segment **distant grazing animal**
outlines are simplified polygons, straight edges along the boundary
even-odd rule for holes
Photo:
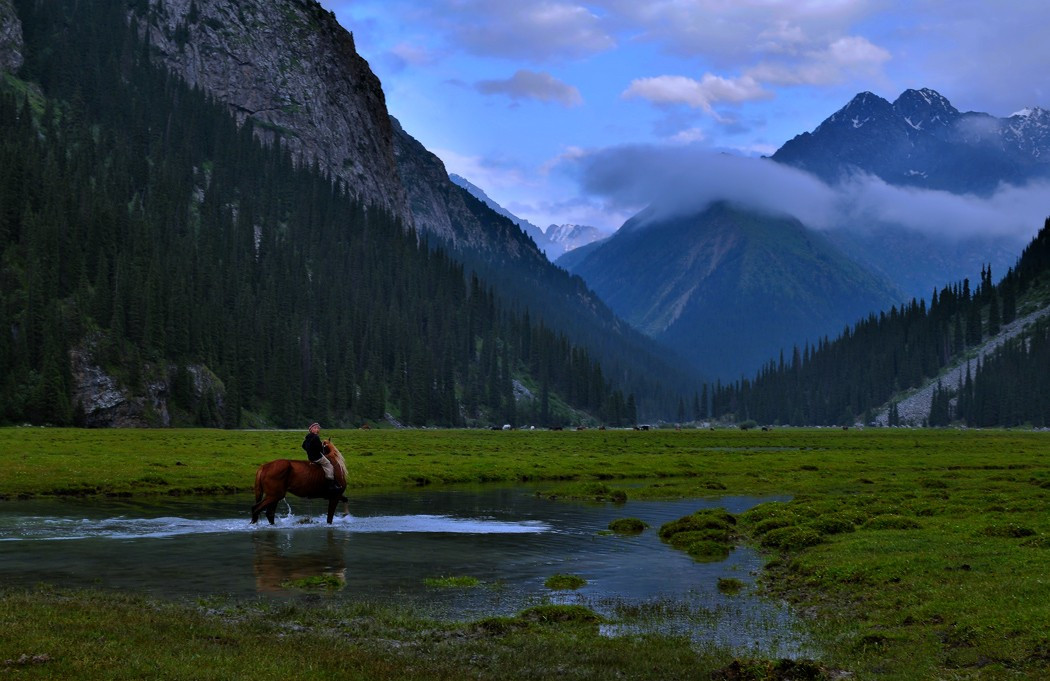
[[[252,508],[252,524],[256,523],[260,514],[264,512],[270,524],[274,524],[276,505],[290,493],[305,498],[323,498],[328,500],[327,523],[332,524],[335,508],[340,501],[347,501],[339,491],[328,492],[323,470],[320,466],[305,460],[278,459],[262,465],[257,470],[254,488],[256,502]],[[323,453],[332,462],[338,487],[346,489],[347,471],[343,457],[329,438],[323,441]]]

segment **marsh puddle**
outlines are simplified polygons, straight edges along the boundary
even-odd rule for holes
[[[532,488],[473,487],[352,496],[349,514],[326,526],[320,502],[293,499],[279,507],[276,526],[248,524],[248,496],[215,499],[132,501],[29,501],[0,503],[0,580],[9,585],[55,584],[60,586],[123,589],[169,596],[297,597],[303,593],[286,585],[297,580],[329,577],[345,585],[323,597],[410,604],[438,617],[466,619],[513,614],[526,607],[545,602],[584,604],[618,622],[605,628],[610,635],[658,630],[709,640],[768,655],[795,656],[808,650],[787,607],[756,597],[752,591],[762,561],[753,550],[738,546],[724,562],[698,563],[658,540],[659,525],[707,506],[722,506],[737,514],[767,499],[744,497],[663,502],[630,501],[622,505],[553,501],[536,496]],[[612,520],[628,516],[642,518],[651,528],[637,536],[602,534]],[[572,592],[547,590],[543,581],[556,573],[580,575],[588,583]],[[465,575],[482,581],[478,588],[428,587],[425,579]],[[745,591],[732,597],[718,592],[718,578],[741,579]]]

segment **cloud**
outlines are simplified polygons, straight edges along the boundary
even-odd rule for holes
[[[633,28],[638,40],[655,43],[668,52],[687,57],[701,56],[720,66],[738,65],[763,54],[790,54],[828,44],[845,33],[857,22],[874,13],[880,6],[868,0],[850,0],[786,2],[770,2],[766,0],[741,0],[730,2],[723,0],[650,0],[644,3],[633,0],[606,0],[601,3],[615,20]]]
[[[516,188],[528,185],[525,174],[520,168],[489,158],[485,158],[474,155],[466,155],[447,149],[434,148],[429,150],[440,158],[449,174],[457,174],[483,189],[490,194],[495,191],[506,188]]]
[[[668,75],[633,80],[621,96],[625,98],[642,98],[657,104],[684,104],[693,108],[702,109],[717,120],[723,120],[713,108],[714,104],[724,102],[736,103],[769,98],[773,95],[766,91],[750,76],[729,79],[707,73],[698,81],[684,76]]]
[[[1021,186],[1003,185],[989,198],[890,185],[875,176],[857,174],[840,185],[830,186],[806,172],[765,159],[748,158],[691,147],[635,145],[602,149],[578,156],[571,162],[583,192],[617,209],[638,211],[651,206],[654,218],[695,213],[717,200],[726,200],[770,214],[794,216],[813,229],[863,228],[896,225],[920,232],[950,238],[982,236],[1021,239],[1030,238],[1042,224],[1048,210],[1046,198],[1050,193],[1050,184],[1044,181]]]
[[[549,73],[531,71],[522,69],[516,72],[511,78],[503,80],[481,80],[474,87],[480,92],[487,95],[500,94],[506,95],[514,100],[529,99],[547,102],[552,101],[557,102],[567,107],[579,106],[584,102],[578,89],[553,77]]]
[[[586,57],[615,47],[617,41],[605,28],[600,17],[582,4],[555,0],[535,2],[506,2],[502,0],[447,0],[432,4],[429,16],[431,21],[446,32],[451,43],[478,55],[532,60],[542,62]]]
[[[774,85],[826,85],[839,83],[850,77],[869,75],[877,75],[882,65],[891,58],[891,53],[862,37],[848,36],[837,39],[824,49],[807,51],[798,59],[793,58],[782,62],[764,62],[746,71],[748,76],[758,81]]]

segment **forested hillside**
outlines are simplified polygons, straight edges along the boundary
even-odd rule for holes
[[[1050,267],[1050,217],[1037,236],[1026,248],[1015,266],[996,285],[989,267],[982,270],[979,284],[972,288],[968,279],[933,292],[928,306],[925,299],[866,318],[833,340],[823,339],[814,347],[795,348],[792,357],[772,361],[752,380],[705,387],[700,409],[702,415],[770,423],[805,425],[853,424],[856,420],[871,421],[872,413],[898,393],[934,378],[944,367],[961,358],[1018,316],[1021,305],[1043,306],[1049,297],[1046,289]],[[979,426],[1050,425],[1050,341],[1048,325],[1041,323],[999,349],[960,385],[944,385],[935,397],[929,424],[945,425],[954,420]],[[890,407],[890,426],[897,423],[896,409]]]
[[[260,145],[249,122],[239,128],[223,107],[151,64],[148,49],[132,29],[113,34],[124,23],[122,3],[34,2],[19,2],[27,58],[18,78],[6,77],[0,96],[0,319],[0,422],[91,423],[91,407],[78,398],[79,371],[96,365],[133,393],[153,395],[154,422],[236,427],[246,421],[298,426],[306,418],[351,425],[392,411],[403,423],[451,425],[476,422],[549,423],[568,418],[566,403],[616,425],[634,420],[634,399],[612,389],[588,351],[524,313],[509,312],[488,286],[381,209],[356,202],[344,184],[311,167],[298,167],[280,144]],[[515,400],[515,378],[534,389],[534,399]]]

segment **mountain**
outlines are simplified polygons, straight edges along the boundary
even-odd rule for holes
[[[0,335],[0,422],[95,426],[123,425],[290,426],[310,418],[344,426],[384,418],[410,424],[559,423],[587,418],[625,424],[636,419],[636,399],[612,386],[590,350],[493,291],[493,286],[404,225],[398,213],[366,200],[344,180],[292,156],[288,147],[265,134],[256,136],[254,119],[237,120],[228,106],[162,67],[121,3],[19,2],[25,61],[18,74],[4,73],[0,87],[0,315],[9,331]],[[532,243],[506,220],[489,212],[499,224],[482,224],[493,237],[517,234],[520,247]],[[480,220],[487,209],[457,188],[468,216]]]
[[[777,352],[840,331],[844,323],[892,305],[900,295],[893,287],[848,259],[820,234],[810,230],[794,218],[768,216],[720,201],[697,214],[661,217],[653,207],[636,216],[572,268],[620,315],[646,333],[690,358],[700,371],[711,378],[732,379],[753,371]]]
[[[0,72],[17,72],[23,62],[22,52],[23,46],[21,23],[16,10],[10,0],[0,0]]]
[[[527,220],[518,217],[493,200],[480,188],[461,176],[454,174],[449,174],[449,179],[456,185],[464,189],[496,213],[505,217],[520,227],[525,234],[532,238],[538,249],[546,254],[551,245],[544,232],[538,227]]]
[[[636,409],[648,418],[671,410],[688,378],[659,357],[649,341],[613,315],[579,280],[552,266],[520,229],[450,182],[442,164],[388,116],[379,83],[353,48],[353,38],[313,1],[267,3],[203,1],[102,5],[57,1],[44,10],[28,0],[17,2],[19,26],[5,18],[0,54],[25,53],[25,65],[0,81],[1,93],[17,100],[5,111],[5,174],[0,175],[0,312],[11,321],[14,337],[0,336],[0,420],[126,424],[290,422],[307,413],[346,423],[391,412],[403,422],[448,424],[523,417],[567,418],[564,405],[549,413],[538,398],[515,411],[519,384],[548,400],[622,420]],[[23,228],[31,206],[66,215],[91,214],[74,228],[51,217],[48,230]],[[39,283],[50,262],[61,266],[62,276]],[[67,156],[78,158],[76,169],[51,166]],[[90,198],[92,206],[51,207]],[[28,100],[32,115],[13,113]]]
[[[576,224],[550,225],[545,232],[527,220],[518,217],[490,198],[483,190],[459,175],[449,174],[450,181],[465,189],[473,196],[497,213],[507,218],[516,224],[528,235],[532,238],[536,245],[553,263],[566,253],[582,246],[607,238],[609,234],[595,227]]]
[[[240,122],[250,119],[263,142],[280,139],[292,155],[342,179],[361,201],[383,206],[435,246],[445,248],[452,257],[486,281],[509,306],[566,333],[574,342],[588,347],[625,392],[635,393],[644,414],[675,404],[677,391],[688,389],[688,380],[640,335],[616,317],[582,284],[551,264],[519,227],[452,182],[441,160],[425,148],[387,112],[381,85],[354,47],[353,36],[314,0],[241,0],[162,0],[151,4],[149,12],[133,11],[130,17],[152,44],[155,57],[192,85],[198,85],[225,104]]]
[[[848,425],[877,422],[884,425],[945,426],[955,423],[981,427],[1050,426],[1050,307],[1050,222],[1049,218],[997,285],[985,268],[976,286],[971,288],[968,282],[943,285],[927,305],[925,301],[914,302],[861,320],[832,341],[824,341],[779,363],[771,361],[752,379],[712,388],[707,417],[799,425]]]
[[[255,133],[263,142],[281,141],[295,160],[320,166],[345,181],[356,199],[383,207],[408,225],[413,224],[393,147],[394,130],[388,116],[382,87],[366,61],[356,51],[353,36],[340,26],[333,15],[311,0],[250,1],[234,3],[227,0],[163,0],[129,3],[129,19],[151,44],[153,59],[180,76],[191,86],[198,86],[226,105],[240,125],[250,119]]]
[[[605,243],[606,239],[600,239],[566,252],[555,261],[555,264],[571,272],[587,257]]]
[[[556,261],[565,254],[574,250],[605,239],[609,237],[609,233],[592,226],[571,224],[552,225],[547,228],[546,234],[549,241],[553,244],[552,249],[547,253],[552,260]]]
[[[1022,184],[1031,180],[1050,178],[1050,112],[1040,108],[1026,109],[1007,118],[996,118],[988,114],[973,112],[961,113],[944,97],[932,89],[906,90],[892,103],[869,92],[860,93],[811,132],[802,133],[785,144],[771,156],[775,161],[807,170],[830,184],[836,184],[858,171],[874,175],[890,184],[986,195],[998,188],[1001,183]]]
[[[932,89],[905,90],[893,103],[868,92],[860,93],[811,132],[803,133],[788,141],[772,157],[775,161],[807,170],[834,186],[861,173],[873,175],[891,185],[987,196],[1006,184],[1018,185],[1050,179],[1050,112],[1039,108],[1026,109],[1007,118],[997,118],[984,113],[960,112],[944,97]],[[950,231],[934,236],[894,224],[852,225],[827,232],[830,239],[855,259],[897,283],[908,297],[928,297],[932,289],[946,281],[961,279],[988,263],[997,272],[1005,272],[1025,243],[1024,237],[992,235],[951,236]]]

